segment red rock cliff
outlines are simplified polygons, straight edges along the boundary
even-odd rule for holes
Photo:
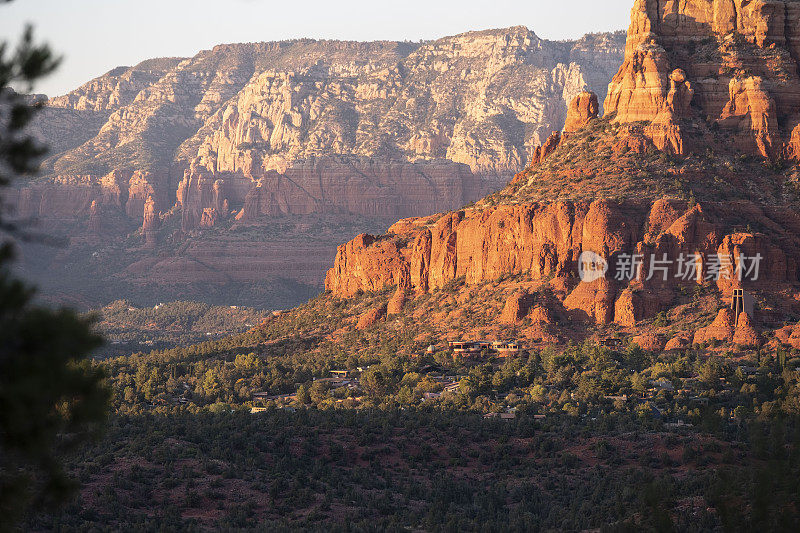
[[[795,158],[800,151],[800,130],[794,133],[800,122],[800,78],[797,73],[800,56],[800,4],[789,1],[767,0],[637,0],[632,10],[624,62],[610,84],[604,106],[606,115],[621,123],[646,122],[645,133],[661,149],[681,154],[688,150],[687,139],[705,128],[719,129],[728,133],[738,148],[770,158],[786,155]]]
[[[658,275],[648,281],[651,255],[677,261],[680,255],[725,256],[735,270],[743,253],[747,257],[764,256],[757,285],[761,287],[781,287],[798,282],[797,264],[800,259],[800,219],[777,209],[762,208],[750,203],[697,205],[691,207],[681,201],[659,200],[651,204],[599,200],[592,202],[565,202],[494,207],[483,211],[467,210],[434,217],[402,221],[391,228],[387,237],[363,235],[339,247],[333,268],[327,274],[326,289],[342,297],[352,296],[360,290],[373,291],[394,284],[404,270],[410,271],[410,288],[422,292],[441,288],[451,280],[463,276],[468,284],[490,282],[504,275],[529,272],[535,280],[556,276],[571,290],[565,293],[564,306],[581,310],[602,324],[614,321],[628,326],[657,312],[671,299],[671,290],[678,282],[697,283],[710,274],[708,262],[698,264],[696,278],[680,281],[671,276],[665,283]],[[586,250],[595,251],[613,265],[621,254],[641,254],[644,258],[641,276],[629,281],[605,280],[589,283],[577,283],[579,255]],[[755,224],[769,229],[769,234],[728,232],[732,217],[743,213]],[[719,279],[718,287],[725,295],[736,283],[736,274],[732,271],[731,280]]]

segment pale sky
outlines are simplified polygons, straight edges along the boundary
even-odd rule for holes
[[[47,41],[64,59],[60,70],[36,87],[36,91],[52,96],[65,93],[117,66],[134,64],[151,57],[190,56],[221,43],[270,41],[303,37],[365,41],[378,40],[429,40],[466,31],[524,25],[543,38],[554,39],[576,38],[588,32],[609,31],[627,28],[632,0],[399,0],[392,2],[365,0],[15,0],[10,4],[0,4],[0,40],[17,40],[26,22],[34,23],[38,39]]]

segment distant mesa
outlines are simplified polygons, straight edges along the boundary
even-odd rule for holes
[[[178,278],[211,284],[254,282],[286,275],[282,282],[319,288],[339,240],[387,225],[392,220],[455,210],[501,187],[528,164],[531,151],[565,126],[567,103],[588,86],[601,93],[623,57],[623,33],[590,34],[576,41],[548,42],[522,26],[467,33],[424,43],[319,41],[308,39],[276,42],[221,45],[190,58],[151,59],[132,67],[119,67],[63,96],[51,98],[31,130],[52,148],[42,167],[43,177],[12,192],[8,199],[21,218],[36,217],[49,232],[66,233],[75,252],[58,255],[51,263],[52,277],[63,270],[89,272],[79,258],[91,256],[113,286],[134,281],[173,289]],[[59,281],[58,291],[95,292],[96,280]],[[93,253],[109,246],[125,248],[125,254]],[[314,253],[275,255],[276,248]],[[287,230],[277,233],[275,221]]]
[[[453,209],[486,195],[527,164],[532,147],[543,144],[552,132],[560,131],[566,119],[565,104],[589,85],[602,86],[618,64],[623,44],[622,34],[595,34],[570,42],[547,42],[522,27],[472,32],[422,44],[387,42],[366,43],[305,40],[219,46],[190,58],[152,59],[132,67],[119,67],[64,96],[52,98],[32,130],[54,149],[43,167],[48,179],[20,195],[19,214],[55,218],[87,216],[92,200],[102,205],[124,203],[127,216],[141,221],[147,195],[153,195],[159,214],[176,205],[181,213],[181,229],[186,232],[236,219],[245,222],[264,217],[342,212],[372,217],[406,217]]]

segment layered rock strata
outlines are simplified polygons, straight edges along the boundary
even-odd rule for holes
[[[444,287],[448,282],[461,277],[469,284],[487,283],[509,274],[529,273],[533,279],[548,280],[554,278],[567,289],[562,300],[565,309],[575,311],[602,324],[614,322],[628,327],[665,309],[679,285],[698,285],[710,279],[724,296],[729,297],[733,288],[745,286],[774,291],[797,284],[800,255],[800,218],[784,208],[768,208],[749,203],[692,205],[680,200],[659,200],[651,203],[594,201],[504,206],[479,210],[464,210],[440,216],[406,220],[393,226],[385,237],[361,235],[338,249],[336,259],[326,278],[326,289],[344,298],[362,291],[374,291],[395,283],[398,272],[408,269],[411,290],[426,292]],[[580,255],[585,251],[597,252],[612,268],[607,276],[587,284],[578,280]],[[629,278],[618,279],[614,267],[633,255],[642,258]],[[753,224],[766,229],[764,233],[728,232],[745,212]],[[739,282],[739,271],[751,268],[754,257],[761,257],[757,279],[745,276]],[[509,303],[507,321],[519,316],[520,301]],[[666,273],[657,268],[661,263],[672,265]]]
[[[605,101],[605,113],[618,123],[636,125],[644,123],[644,133],[661,149],[680,154],[691,149],[691,138],[706,128],[723,132],[742,150],[770,158],[797,157],[799,136],[795,131],[800,123],[800,77],[797,72],[800,55],[800,4],[793,1],[767,0],[636,0],[632,11],[623,64],[610,83]]]
[[[61,97],[51,99],[32,131],[54,149],[43,167],[49,178],[14,196],[20,216],[86,218],[93,200],[104,206],[124,204],[126,215],[141,221],[147,196],[152,195],[160,213],[176,202],[181,211],[184,232],[234,218],[250,220],[254,217],[340,211],[367,216],[408,216],[456,208],[480,197],[507,180],[502,174],[521,170],[532,147],[540,144],[565,123],[564,103],[589,84],[602,86],[622,56],[622,35],[601,33],[570,42],[543,41],[525,27],[462,34],[422,44],[387,42],[363,43],[306,40],[219,46],[190,58],[156,59],[114,70]]]

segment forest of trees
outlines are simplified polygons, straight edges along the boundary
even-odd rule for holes
[[[200,528],[343,531],[406,530],[580,530],[596,528],[612,531],[670,530],[793,531],[797,522],[798,455],[786,442],[796,442],[799,428],[797,417],[775,417],[746,424],[733,441],[721,434],[667,433],[637,423],[634,418],[608,416],[589,421],[567,416],[541,423],[528,416],[510,420],[487,420],[475,413],[427,408],[350,410],[270,410],[254,415],[244,412],[151,414],[114,417],[107,438],[74,461],[74,472],[86,484],[80,498],[58,515],[40,516],[30,522],[31,528],[185,530]]]
[[[109,377],[115,412],[107,438],[74,463],[75,474],[87,485],[80,497],[65,513],[37,518],[36,525],[80,527],[103,526],[152,528],[167,522],[176,528],[219,527],[334,530],[346,521],[356,530],[420,528],[434,530],[501,529],[505,523],[517,529],[697,530],[793,530],[798,518],[800,407],[800,372],[795,351],[757,352],[746,358],[707,357],[694,350],[656,354],[629,343],[613,350],[593,343],[529,350],[505,359],[488,353],[473,360],[456,357],[446,347],[427,354],[426,341],[374,329],[350,334],[338,344],[325,339],[310,316],[334,315],[340,301],[323,295],[284,320],[272,320],[248,332],[191,346],[98,361]],[[356,387],[334,387],[327,378],[332,370],[352,370]],[[286,402],[254,398],[253,393],[297,393]],[[443,391],[442,375],[459,384],[451,393]],[[513,413],[513,418],[485,418],[492,413]]]

